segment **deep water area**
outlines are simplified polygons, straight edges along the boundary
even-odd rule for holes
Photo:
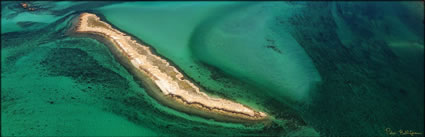
[[[390,136],[389,131],[410,130],[424,135],[424,1],[412,2],[277,2],[127,2],[39,1],[27,2],[28,8],[23,7],[21,2],[5,2],[1,1],[1,136],[309,136],[313,135],[328,136]],[[165,106],[147,94],[146,90],[112,54],[104,43],[88,37],[77,37],[69,35],[72,19],[84,12],[95,13],[114,27],[151,46],[158,54],[172,62],[194,82],[206,89],[208,95],[229,99],[265,112],[273,117],[269,124],[250,124],[221,122],[181,112]]]

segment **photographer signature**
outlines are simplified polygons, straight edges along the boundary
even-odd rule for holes
[[[386,128],[385,131],[388,135],[408,135],[412,136],[417,135],[421,135],[423,134],[419,132],[415,132],[411,130],[403,130],[401,129],[397,131],[399,132],[392,131],[391,128]]]

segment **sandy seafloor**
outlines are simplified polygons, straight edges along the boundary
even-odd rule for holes
[[[257,136],[282,136],[318,134],[322,136],[387,136],[386,128],[397,131],[401,129],[424,133],[424,9],[423,2],[67,2],[31,2],[37,11],[29,11],[21,7],[18,2],[1,2],[1,136],[80,136]],[[104,44],[90,38],[76,38],[65,35],[71,19],[83,11],[95,13],[117,28],[150,45],[162,56],[170,60],[194,81],[208,90],[207,94],[234,100],[266,112],[275,118],[270,126],[241,124],[220,122],[183,113],[166,107],[150,97],[126,69],[117,62]]]

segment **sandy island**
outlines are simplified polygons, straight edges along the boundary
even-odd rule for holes
[[[247,106],[228,100],[209,96],[202,91],[206,91],[185,77],[178,69],[165,59],[153,53],[149,46],[140,43],[118,30],[113,28],[105,22],[101,21],[99,17],[93,14],[87,13],[82,13],[75,21],[72,29],[75,34],[81,36],[88,36],[96,39],[106,44],[115,56],[139,81],[143,85],[147,88],[147,92],[156,99],[163,104],[173,108],[187,113],[199,115],[203,117],[212,118],[219,121],[242,122],[256,122],[268,119],[268,115],[263,112],[257,111]]]

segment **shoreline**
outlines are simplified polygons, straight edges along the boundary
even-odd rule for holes
[[[178,68],[175,64],[156,53],[154,49],[149,46],[144,42],[138,40],[132,36],[124,33],[103,21],[96,15],[88,13],[83,13],[73,19],[71,33],[76,36],[83,36],[93,38],[106,44],[116,58],[136,77],[138,82],[146,87],[148,93],[162,104],[181,111],[202,116],[202,117],[213,118],[218,121],[245,122],[254,122],[265,121],[270,118],[266,113],[255,110],[245,105],[234,102],[226,99],[211,97],[204,93],[204,90],[181,72],[184,72]]]

